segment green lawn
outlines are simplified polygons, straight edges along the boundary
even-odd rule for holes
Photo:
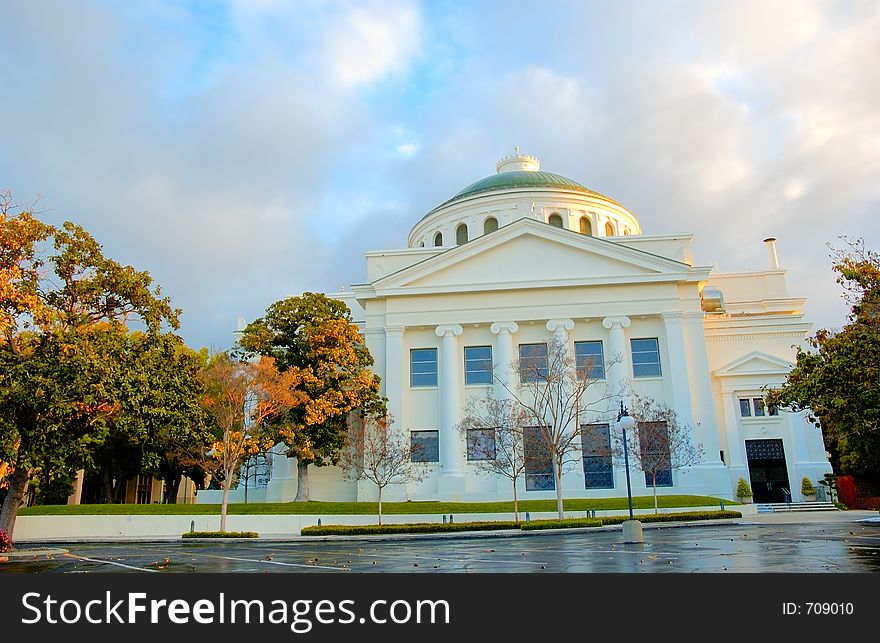
[[[220,504],[194,504],[179,505],[97,504],[93,505],[51,505],[22,508],[19,515],[180,515],[185,514],[208,515],[220,515]],[[286,503],[238,503],[229,505],[229,513],[243,515],[280,514],[325,515],[364,514],[377,514],[377,503],[363,502],[290,502]],[[382,514],[456,514],[479,513],[513,513],[513,502],[384,502]],[[569,499],[564,502],[565,511],[608,510],[623,510],[627,508],[627,498],[596,498],[592,499]],[[707,496],[667,495],[659,497],[658,505],[663,508],[671,508],[719,505],[721,499]],[[519,507],[521,512],[556,511],[556,500],[521,500]],[[647,509],[653,508],[653,496],[633,497],[633,508]],[[739,503],[724,499],[725,505],[734,505]]]

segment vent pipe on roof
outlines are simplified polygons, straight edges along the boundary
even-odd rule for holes
[[[769,237],[763,240],[767,250],[769,262],[769,267],[772,269],[779,269],[780,265],[776,248],[776,239],[772,237]]]

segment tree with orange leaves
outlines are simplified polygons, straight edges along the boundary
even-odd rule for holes
[[[271,448],[275,442],[274,435],[268,428],[271,420],[279,418],[289,411],[303,404],[307,398],[297,387],[302,379],[296,367],[279,372],[272,357],[263,357],[252,362],[236,360],[224,352],[213,358],[203,373],[203,382],[205,387],[204,406],[213,418],[221,436],[213,445],[212,456],[220,462],[223,488],[221,511],[220,532],[226,531],[229,492],[240,466],[246,458]]]
[[[374,416],[384,414],[384,401],[379,395],[380,378],[370,370],[373,360],[345,303],[318,293],[306,292],[302,296],[285,299],[270,305],[264,317],[248,324],[239,341],[241,347],[250,353],[273,357],[281,371],[296,369],[301,377],[297,389],[305,395],[305,402],[291,411],[278,433],[279,442],[283,443],[289,457],[297,457],[298,483],[295,501],[309,501],[308,470],[309,465],[322,466],[337,463],[340,451],[346,443],[349,415],[354,412]]]
[[[160,334],[165,326],[178,328],[178,313],[153,285],[151,275],[105,257],[99,243],[80,226],[68,221],[58,228],[41,222],[34,208],[17,207],[7,193],[0,196],[0,460],[8,465],[8,484],[0,511],[0,528],[11,534],[29,482],[36,478],[45,486],[89,464],[91,449],[105,440],[108,423],[121,409],[114,383],[120,378],[119,350],[128,334],[127,322],[139,320],[150,334]]]

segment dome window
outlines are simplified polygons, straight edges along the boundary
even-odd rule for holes
[[[606,222],[605,227],[605,232],[606,236],[615,236],[614,228],[610,222]]]
[[[456,229],[456,245],[462,245],[468,242],[468,232],[466,224],[462,223]]]
[[[484,234],[488,234],[497,230],[499,226],[497,219],[494,217],[488,217],[484,223]]]
[[[421,241],[419,245],[420,249],[421,248],[425,247],[425,245],[424,241]]]
[[[434,237],[434,246],[437,247],[441,247],[443,244],[443,239],[442,234],[441,232],[437,232]]]
[[[563,221],[561,216],[557,212],[550,215],[548,221],[549,225],[559,228],[563,228]]]
[[[579,232],[584,235],[592,236],[591,222],[588,217],[584,216],[580,218],[579,225]]]

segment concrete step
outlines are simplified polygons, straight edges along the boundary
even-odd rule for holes
[[[837,507],[831,502],[801,502],[797,503],[757,503],[757,513],[794,512],[836,511]]]

